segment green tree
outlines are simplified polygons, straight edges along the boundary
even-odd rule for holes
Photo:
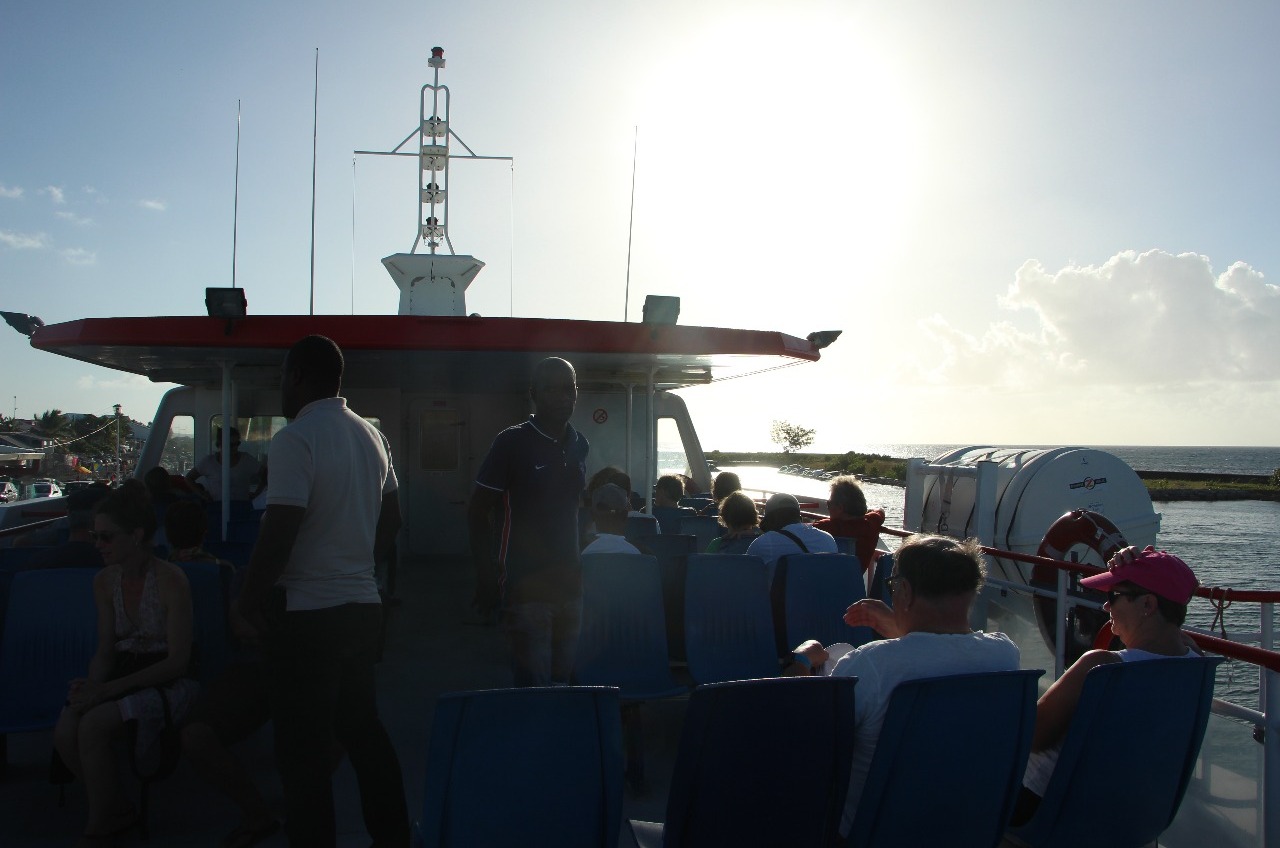
[[[771,425],[770,434],[771,440],[782,447],[783,453],[790,453],[798,451],[812,444],[815,438],[816,430],[804,428],[786,421],[774,420]]]
[[[46,411],[34,419],[34,433],[43,438],[55,441],[60,441],[73,434],[73,431],[70,418],[58,408]]]

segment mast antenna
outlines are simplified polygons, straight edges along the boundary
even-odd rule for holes
[[[631,187],[630,212],[628,235],[628,245],[626,271],[626,281],[624,299],[624,322],[628,321],[629,309],[629,290],[632,248],[632,239],[634,219],[634,204],[638,142],[638,125],[634,127],[633,146],[633,167]]]
[[[317,46],[315,50],[315,75],[313,109],[313,159],[312,182],[311,215],[310,300],[310,315],[314,315],[315,297],[315,222],[316,200],[316,170],[317,148],[318,118],[318,71],[319,51]]]
[[[237,125],[235,159],[234,195],[233,206],[233,253],[232,288],[236,288],[236,263],[238,232],[238,183],[240,148],[241,111],[241,101],[237,99]]]

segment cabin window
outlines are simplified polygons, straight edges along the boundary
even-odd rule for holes
[[[420,413],[418,422],[419,438],[419,448],[418,452],[420,469],[429,472],[458,472],[461,468],[461,445],[462,421],[458,410],[442,407],[425,410]]]
[[[289,422],[282,416],[235,417],[233,427],[239,430],[241,437],[240,451],[250,455],[262,463],[266,462],[271,438]],[[202,456],[214,453],[220,446],[220,429],[222,422],[222,415],[211,416],[208,434],[208,443]]]
[[[659,476],[670,474],[690,475],[691,471],[683,441],[674,418],[658,418],[656,432],[657,440],[657,472]]]
[[[171,419],[169,431],[164,444],[161,460],[161,465],[171,474],[184,475],[194,467],[195,461],[194,418],[190,416],[175,416]]]

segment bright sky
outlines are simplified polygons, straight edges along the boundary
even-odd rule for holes
[[[353,170],[354,149],[390,149],[413,130],[430,47],[445,47],[455,132],[479,154],[515,156],[515,164],[459,162],[451,170],[453,246],[487,261],[467,305],[481,314],[619,320],[623,317],[633,133],[640,127],[629,317],[638,319],[645,293],[680,295],[682,324],[845,333],[819,363],[684,392],[707,449],[765,449],[774,417],[817,429],[816,450],[841,451],[872,443],[1275,445],[1280,406],[1279,277],[1280,117],[1280,8],[1263,2],[888,2],[617,0],[324,3],[283,0],[197,4],[127,1],[115,3],[8,3],[0,17],[0,309],[37,314],[50,324],[82,317],[203,313],[203,287],[230,284],[236,101],[243,101],[237,275],[254,314],[307,311],[314,48],[320,49],[316,307],[328,312],[393,313],[398,294],[378,259],[411,247],[417,210],[414,160],[362,157]],[[0,411],[27,417],[52,407],[107,415],[113,403],[146,422],[162,390],[146,381],[41,353],[0,325]]]

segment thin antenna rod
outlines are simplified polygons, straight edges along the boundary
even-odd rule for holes
[[[354,315],[354,298],[355,264],[356,226],[356,195],[357,191],[356,172],[356,157],[353,155],[352,164],[352,218],[351,241],[351,275],[350,294],[351,302],[350,306],[351,314]]]
[[[636,165],[638,146],[638,125],[634,129],[633,148],[633,168],[631,190],[630,215],[628,233],[628,244],[626,274],[626,283],[624,299],[624,322],[628,321],[629,309],[629,290],[632,248],[632,236],[634,220],[634,204],[636,173]]]
[[[233,253],[232,288],[236,288],[236,262],[238,235],[238,181],[240,150],[241,102],[238,98],[237,103],[237,127],[235,161],[234,193],[233,210]]]
[[[312,184],[311,213],[311,261],[310,284],[310,315],[314,315],[315,299],[315,221],[316,199],[316,171],[318,120],[318,72],[319,52],[317,47],[315,51],[315,77],[313,111],[313,161]]]

